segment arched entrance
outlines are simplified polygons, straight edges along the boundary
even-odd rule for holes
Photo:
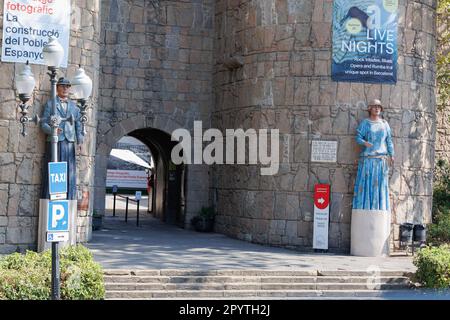
[[[151,128],[146,128],[133,131],[128,134],[144,143],[149,149],[154,158],[155,172],[155,193],[152,211],[154,216],[167,223],[184,227],[185,218],[184,185],[184,165],[175,166],[170,159],[170,154],[172,149],[176,144],[175,140],[171,142],[170,135],[160,130]]]
[[[186,165],[174,165],[170,160],[171,151],[177,142],[171,140],[170,132],[183,126],[168,117],[156,116],[154,118],[136,117],[126,119],[118,123],[104,134],[99,137],[95,165],[95,186],[94,209],[98,212],[105,214],[105,196],[107,164],[109,155],[114,145],[125,135],[131,136],[139,140],[149,148],[154,159],[156,175],[155,187],[156,191],[154,209],[154,216],[168,224],[176,225],[183,228],[190,228],[189,221],[203,205],[208,205],[209,198],[207,192],[198,193],[199,188],[204,188],[204,184],[193,183],[188,189],[188,181],[195,181],[205,177],[205,170],[200,168],[191,170]]]

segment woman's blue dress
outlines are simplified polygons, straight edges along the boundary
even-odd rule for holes
[[[363,147],[358,164],[358,170],[354,188],[353,205],[353,209],[390,211],[389,198],[389,169],[387,161],[387,156],[394,156],[394,148],[391,134],[391,130],[387,122],[381,119],[377,121],[373,121],[368,119],[364,119],[357,128],[356,142]],[[368,142],[372,144],[372,147],[366,147],[363,142]]]

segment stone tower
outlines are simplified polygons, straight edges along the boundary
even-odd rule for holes
[[[213,126],[228,128],[278,128],[280,132],[280,172],[274,176],[260,176],[257,166],[220,166],[216,168],[214,186],[219,216],[216,229],[220,232],[242,239],[265,244],[312,249],[313,221],[313,188],[316,183],[330,183],[332,194],[329,233],[329,246],[332,251],[348,251],[350,244],[350,215],[357,156],[359,148],[354,140],[355,130],[360,120],[367,116],[365,109],[370,99],[379,98],[386,107],[385,116],[393,131],[396,158],[390,179],[392,210],[392,240],[398,240],[398,225],[404,222],[429,223],[431,218],[432,188],[432,170],[434,162],[435,118],[435,15],[436,1],[399,1],[398,78],[397,85],[332,82],[330,75],[333,0],[308,1],[304,0],[239,0],[241,1],[216,1],[216,23],[214,88],[216,99],[213,114]],[[310,159],[311,141],[317,139],[338,141],[337,163],[328,164],[312,163]],[[244,60],[241,68],[229,70],[223,62],[229,56],[240,56]]]
[[[330,216],[330,251],[348,252],[350,244],[350,214],[358,148],[354,140],[356,125],[366,114],[367,100],[380,98],[386,107],[385,117],[393,130],[396,158],[391,177],[392,229],[392,246],[398,239],[398,224],[405,222],[430,222],[436,121],[435,112],[435,18],[436,0],[399,0],[398,79],[396,85],[335,82],[331,80],[331,46],[332,0],[138,0],[72,1],[69,66],[63,73],[71,76],[80,63],[94,81],[93,108],[89,115],[89,135],[78,164],[79,184],[78,240],[85,243],[91,236],[91,217],[94,209],[103,212],[107,158],[112,147],[124,134],[140,138],[157,155],[159,175],[169,177],[173,173],[182,177],[179,214],[167,215],[173,200],[169,178],[159,184],[157,216],[187,228],[193,215],[203,206],[214,205],[218,212],[215,230],[233,237],[257,243],[310,250],[312,245],[313,207],[312,193],[315,183],[330,183],[332,192]],[[19,137],[17,103],[13,86],[15,64],[0,62],[0,253],[35,247],[38,222],[37,208],[45,137],[34,125],[30,125],[28,138]],[[192,132],[195,119],[203,121],[203,128],[236,129],[280,129],[280,170],[276,176],[261,176],[259,165],[186,165],[180,171],[170,164],[170,135],[176,128],[186,128]],[[310,162],[311,141],[316,139],[338,141],[337,163],[328,164]],[[32,66],[38,84],[33,101],[33,112],[40,114],[49,93],[49,84],[44,66]],[[0,11],[5,2],[0,0]]]

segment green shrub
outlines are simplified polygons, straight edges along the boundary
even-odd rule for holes
[[[25,254],[15,253],[4,257],[0,261],[0,299],[22,299],[45,300],[50,298],[51,292],[51,251],[48,250],[42,253],[36,253],[28,250]],[[70,300],[79,299],[103,299],[105,291],[103,280],[103,273],[100,265],[94,262],[93,257],[89,250],[83,246],[79,245],[77,246],[69,246],[60,250],[61,298]]]
[[[420,249],[415,257],[413,262],[417,269],[415,277],[423,286],[430,288],[450,288],[450,246],[443,245],[439,247],[427,247]]]
[[[446,244],[450,244],[450,215],[443,215],[438,216],[435,223],[428,225],[428,243],[433,245]]]
[[[428,226],[428,243],[433,245],[450,244],[450,164],[446,161],[441,159],[437,161],[434,173],[433,205],[432,218],[433,223]]]

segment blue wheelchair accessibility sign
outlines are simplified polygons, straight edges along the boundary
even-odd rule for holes
[[[47,231],[69,231],[69,201],[49,201],[48,213],[47,226]]]
[[[49,195],[60,193],[67,193],[67,162],[48,162],[49,182]]]

